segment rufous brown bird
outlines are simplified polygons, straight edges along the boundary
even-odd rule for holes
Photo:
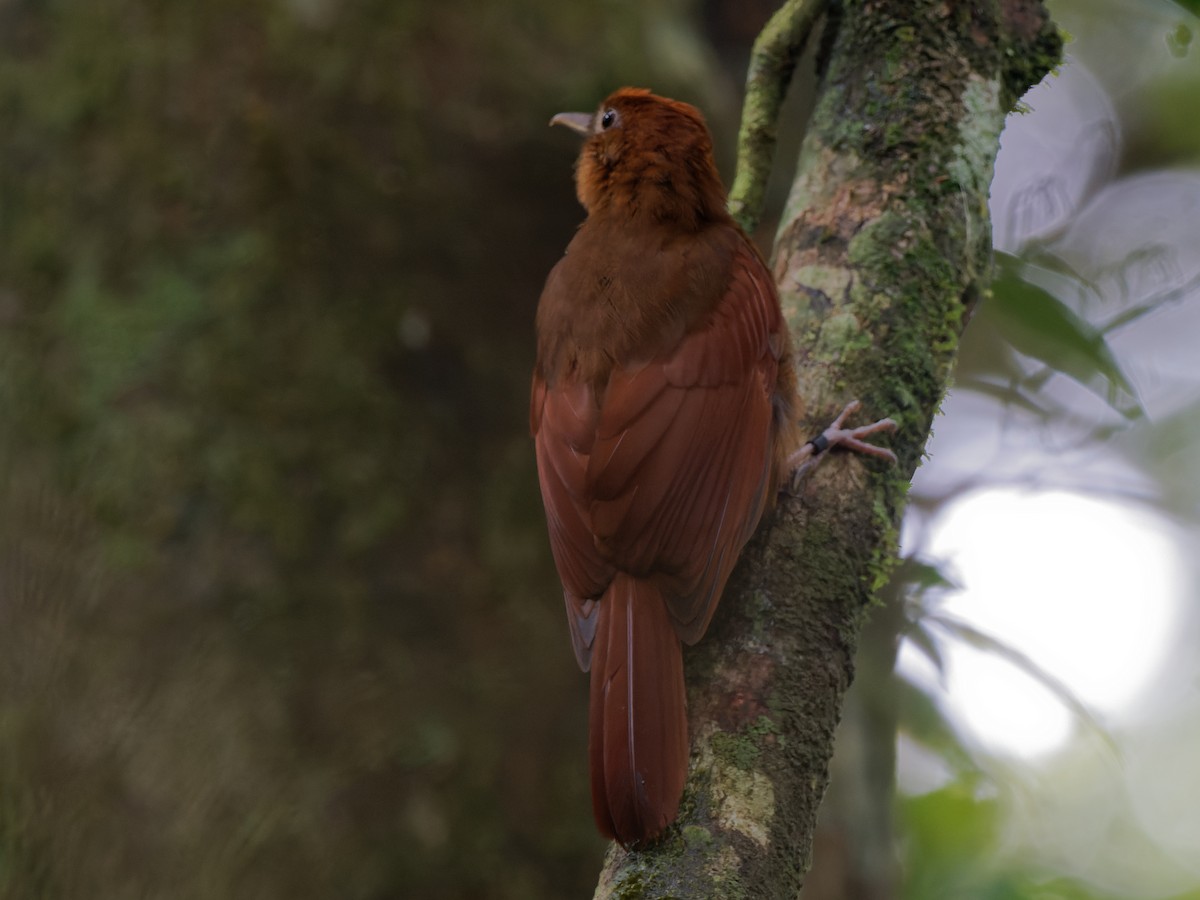
[[[795,380],[786,329],[772,278],[759,252],[726,212],[726,194],[715,165],[708,127],[694,106],[626,87],[608,96],[595,114],[563,113],[551,119],[585,137],[576,170],[577,196],[588,215],[544,285],[537,315],[537,351],[530,419],[553,556],[564,590],[572,645],[581,668],[590,671],[589,759],[594,816],[601,832],[627,846],[652,840],[675,818],[686,777],[689,748],[681,648],[703,636],[738,555],[792,467],[836,443],[888,458],[891,452],[861,441],[863,436],[891,426],[890,419],[857,429],[841,427],[853,403],[821,437],[797,449]]]

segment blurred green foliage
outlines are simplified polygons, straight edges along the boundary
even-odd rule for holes
[[[1048,366],[1048,371],[1065,374],[1097,393],[1116,410],[1129,418],[1136,418],[1145,414],[1132,387],[1102,332],[1086,321],[1052,293],[1037,283],[1037,278],[1050,279],[1056,274],[998,250],[995,254],[995,276],[992,284],[993,300],[990,306],[993,328],[1013,349]]]
[[[386,898],[577,896],[590,888],[602,847],[591,826],[585,774],[585,682],[574,669],[546,544],[526,423],[533,312],[542,281],[580,217],[569,177],[575,146],[544,126],[555,110],[590,106],[615,85],[661,77],[649,39],[681,15],[667,3],[413,2],[95,0],[86,4],[18,0],[0,5],[0,654],[0,897]]]
[[[919,900],[1091,900],[1097,896],[1081,884],[1065,879],[1052,879],[1038,873],[1024,873],[1018,865],[995,858],[995,847],[1001,842],[1000,827],[1003,811],[996,800],[975,795],[960,783],[922,795],[902,799],[900,816],[904,832],[904,897]]]

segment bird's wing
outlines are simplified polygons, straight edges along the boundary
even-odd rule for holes
[[[531,431],[535,439],[536,459],[552,552],[563,587],[572,642],[578,663],[585,672],[589,669],[595,632],[598,599],[613,577],[613,567],[599,553],[592,535],[589,512],[590,500],[586,476],[599,413],[591,386],[577,382],[559,383],[552,389],[535,373],[531,397]]]
[[[692,644],[702,636],[740,551],[758,523],[773,482],[774,449],[773,402],[785,333],[771,277],[753,248],[744,246],[735,254],[729,288],[703,326],[687,335],[673,352],[642,365],[615,370],[605,392],[593,441],[588,448],[586,477],[572,496],[572,519],[557,539],[574,547],[586,537],[617,569],[658,580],[680,639]],[[593,548],[577,558],[593,560]],[[590,498],[587,508],[578,501]]]

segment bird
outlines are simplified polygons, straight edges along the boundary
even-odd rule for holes
[[[697,107],[628,86],[609,95],[594,113],[559,113],[550,120],[584,138],[575,169],[576,194],[587,215],[547,279],[536,312],[537,352],[531,387],[530,426],[552,554],[562,587],[576,662],[589,675],[589,767],[593,813],[599,833],[628,848],[652,844],[676,818],[687,775],[689,746],[682,650],[703,637],[740,553],[788,477],[835,444],[893,460],[892,452],[862,439],[895,426],[890,419],[849,430],[843,423],[859,406],[853,401],[821,436],[801,445],[798,439],[796,378],[787,329],[773,279],[761,253],[726,211],[726,192],[714,160],[712,135]]]

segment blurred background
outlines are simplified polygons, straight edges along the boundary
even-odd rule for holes
[[[704,107],[728,178],[747,50],[774,2],[613,0],[598,4],[465,0],[212,0],[204,5],[145,0],[0,0],[0,896],[7,898],[561,898],[590,896],[604,847],[593,831],[586,778],[586,679],[575,668],[544,530],[526,418],[533,315],[541,285],[581,217],[571,179],[576,139],[544,125],[555,111],[591,108],[616,85],[640,84]],[[999,281],[969,329],[959,373],[912,493],[901,566],[867,637],[842,733],[808,898],[1200,898],[1200,617],[1197,613],[1200,429],[1200,73],[1193,6],[1143,0],[1065,0],[1050,7],[1071,38],[1068,62],[1009,120],[992,197]],[[814,85],[808,64],[792,93],[772,196],[779,209]]]

